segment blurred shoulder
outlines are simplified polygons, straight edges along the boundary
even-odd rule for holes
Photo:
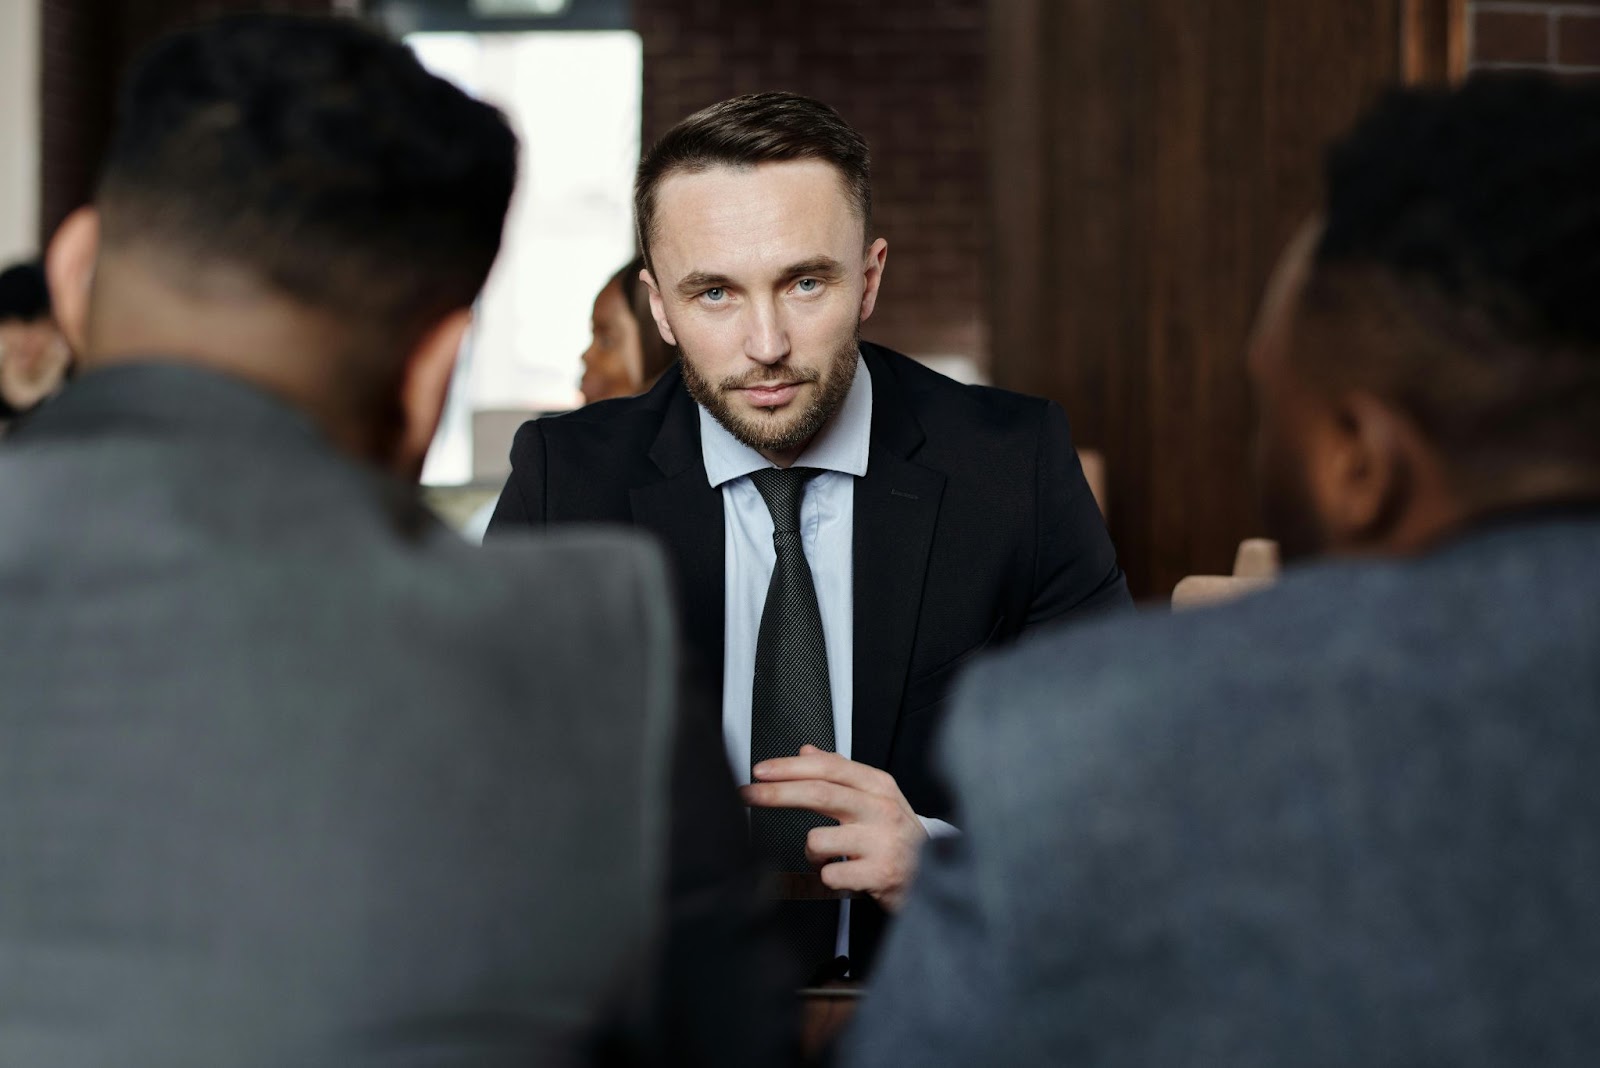
[[[1019,420],[1029,420],[1036,424],[1046,410],[1055,406],[1045,399],[994,387],[959,382],[911,358],[879,345],[863,342],[861,348],[874,375],[874,387],[885,377],[889,387],[916,409],[930,411],[941,416],[967,420],[1000,428],[1015,426]]]
[[[1363,651],[1386,644],[1394,605],[1404,600],[1395,566],[1327,565],[1292,574],[1277,586],[1233,603],[1196,611],[1172,613],[1162,604],[1138,612],[1042,630],[1003,652],[979,662],[960,684],[945,748],[949,762],[959,767],[975,762],[1040,765],[1041,774],[1006,778],[1050,790],[1063,781],[1059,774],[1042,774],[1043,765],[1068,766],[1091,777],[1107,773],[1159,775],[1184,759],[1199,732],[1213,738],[1275,732],[1283,704],[1318,689],[1362,659]],[[993,782],[994,766],[981,774]]]
[[[683,390],[679,368],[674,364],[650,390],[640,395],[596,402],[568,412],[543,416],[524,423],[518,432],[519,442],[526,435],[537,435],[547,447],[554,449],[574,448],[606,450],[610,448],[647,449],[659,431],[668,408]]]
[[[444,597],[474,601],[480,611],[510,614],[526,623],[536,618],[549,618],[555,625],[586,619],[634,620],[655,600],[667,597],[667,568],[661,551],[651,536],[616,526],[572,524],[522,536],[495,538],[479,548],[452,537],[437,539],[427,554],[436,587]]]
[[[941,470],[1002,480],[1026,479],[1039,459],[1050,458],[1056,463],[1072,450],[1067,419],[1060,406],[1049,400],[994,387],[961,383],[912,359],[877,345],[861,344],[873,377],[875,410],[892,413],[896,406],[909,415],[919,429],[926,461]]]
[[[1092,790],[1113,775],[1164,796],[1207,775],[1211,797],[1232,792],[1246,776],[1264,791],[1296,765],[1335,768],[1348,758],[1352,738],[1366,754],[1464,745],[1469,731],[1425,709],[1477,707],[1474,730],[1515,723],[1536,687],[1550,710],[1576,704],[1592,687],[1575,667],[1600,638],[1600,582],[1578,560],[1600,548],[1598,533],[1545,528],[1469,538],[1418,559],[1331,561],[1291,570],[1276,586],[1231,604],[1176,614],[1162,608],[1044,632],[978,665],[961,683],[946,740],[947,762],[980,793],[996,783],[1023,804],[1072,789]],[[997,775],[997,769],[1026,767],[1039,774]]]

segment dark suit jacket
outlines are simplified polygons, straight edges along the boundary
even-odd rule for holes
[[[959,820],[931,769],[930,748],[952,678],[976,652],[1078,612],[1128,604],[1128,592],[1099,512],[1085,481],[1061,409],[1045,400],[959,384],[887,349],[863,343],[862,350],[874,389],[868,472],[856,484],[854,514],[854,642],[853,759],[893,773],[910,804],[922,816]],[[676,568],[691,667],[709,693],[721,693],[725,603],[724,518],[721,492],[709,485],[702,458],[697,411],[675,366],[646,394],[524,424],[512,448],[513,469],[490,527],[491,534],[532,525],[602,521],[637,525],[658,534]],[[852,959],[865,968],[880,924],[870,908],[853,910]]]
[[[565,535],[478,553],[431,519],[410,490],[341,459],[295,411],[237,381],[198,370],[153,365],[92,372],[28,419],[0,449],[0,1025],[0,1065],[71,1066],[574,1065],[637,1049],[651,1038],[642,990],[661,925],[667,775],[676,693],[673,623],[660,554],[630,534]]]
[[[1419,561],[1329,564],[1290,576],[1272,591],[1217,610],[1147,617],[1035,642],[977,666],[960,687],[944,753],[969,823],[960,843],[934,843],[882,958],[875,995],[865,1003],[846,1061],[854,1068],[912,1065],[1256,1066],[1592,1066],[1600,1049],[1600,787],[1600,507],[1587,516],[1542,516],[1479,530]]]

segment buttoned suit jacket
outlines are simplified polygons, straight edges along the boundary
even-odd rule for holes
[[[1006,391],[960,384],[886,348],[863,342],[861,349],[874,392],[868,466],[854,494],[852,759],[891,772],[915,812],[960,823],[932,766],[931,749],[951,682],[971,657],[1031,629],[1129,603],[1124,576],[1072,445],[1066,416],[1056,404]],[[523,424],[512,446],[512,470],[490,525],[490,533],[572,522],[617,522],[649,530],[660,539],[674,568],[691,675],[712,698],[721,698],[725,614],[725,535],[722,493],[709,484],[702,456],[698,411],[675,366],[647,393]],[[852,910],[852,961],[865,970],[883,923],[872,903],[861,900]]]

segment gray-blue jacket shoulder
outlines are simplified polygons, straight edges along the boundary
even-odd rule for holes
[[[0,672],[0,1065],[183,1065],[575,1064],[599,1046],[641,1042],[638,985],[658,933],[668,752],[676,695],[674,639],[660,554],[629,534],[578,532],[476,552],[430,519],[405,490],[341,459],[292,411],[240,384],[193,369],[142,367],[89,374],[0,449]]]
[[[1529,517],[1484,528],[1417,562],[1333,564],[1292,575],[1274,591],[1216,611],[1108,623],[1037,641],[983,664],[965,680],[943,749],[966,837],[933,845],[854,1039],[851,1064],[1302,1065],[1589,1065],[1600,1048],[1600,789],[1600,519],[1593,512]]]

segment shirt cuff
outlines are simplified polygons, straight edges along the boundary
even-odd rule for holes
[[[958,828],[942,820],[920,816],[917,817],[930,839],[959,836],[961,832]]]

